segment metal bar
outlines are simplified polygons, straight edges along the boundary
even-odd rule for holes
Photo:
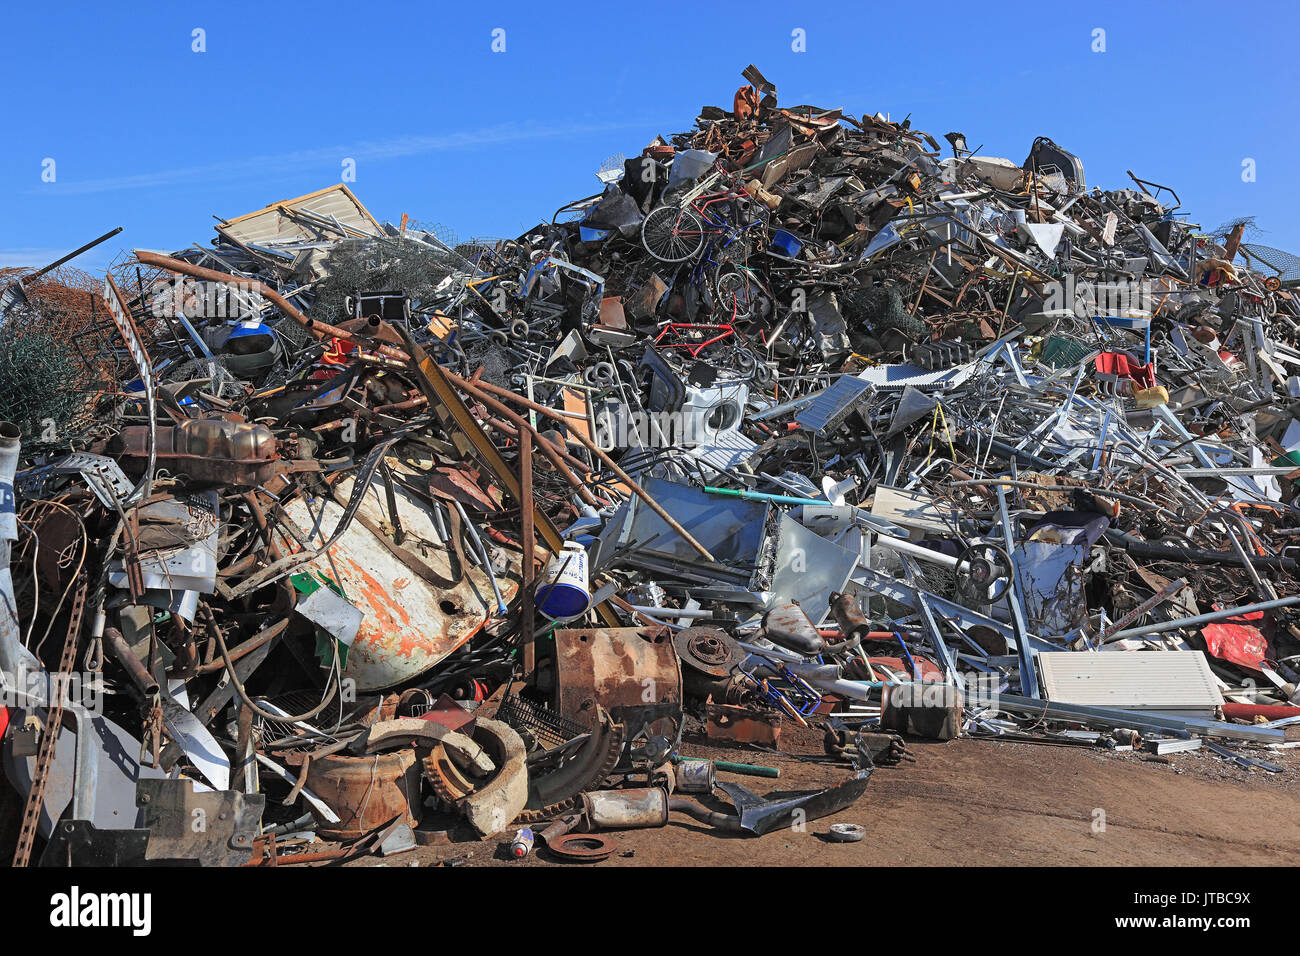
[[[436,402],[446,409],[457,429],[463,434],[513,499],[523,508],[532,508],[536,526],[550,550],[558,553],[564,546],[564,537],[532,497],[524,498],[520,481],[464,404],[445,371],[429,358],[402,327],[397,326],[411,355],[411,362],[418,375],[418,383],[429,399],[431,406]],[[605,601],[595,607],[607,627],[620,627],[621,621]]]
[[[1197,718],[1172,718],[1139,711],[1132,711],[1034,699],[1016,695],[998,694],[993,705],[996,709],[1059,720],[1072,720],[1104,727],[1122,727],[1168,733],[1198,733],[1204,736],[1216,736],[1265,743],[1279,741],[1285,739],[1285,731]]]
[[[1028,640],[1029,632],[1021,599],[1022,585],[1019,570],[1014,559],[1014,542],[1006,499],[1006,489],[999,485],[996,491],[998,499],[1000,518],[1006,550],[1012,564],[1011,586],[1006,597],[1011,612],[1020,663],[1019,670],[1021,689],[1029,698],[1039,698],[1039,690],[1032,649]]]
[[[75,660],[85,603],[87,583],[83,574],[78,580],[73,600],[58,673],[59,679],[54,682],[49,695],[45,726],[42,732],[30,788],[28,792],[12,865],[16,867],[27,867],[37,831],[47,783],[53,765],[58,739],[61,735],[67,684],[62,678],[71,674]],[[91,746],[90,729],[79,717],[77,729],[77,749],[79,754]]]
[[[123,227],[118,227],[87,243],[50,264],[29,275],[22,277],[22,281],[28,282],[38,278],[123,231]]]
[[[991,628],[1005,638],[1016,641],[1012,628],[1005,624],[930,592],[924,592],[926,598],[946,619],[956,621],[967,627],[980,626]],[[860,565],[857,573],[865,577],[865,585],[873,591],[897,601],[914,610],[919,610],[921,591],[878,571]]]
[[[1100,632],[1097,639],[1099,645],[1111,642],[1116,639],[1113,635],[1125,624],[1162,603],[1188,584],[1185,578],[1179,578],[1169,584],[1156,594],[1125,614],[1111,625]]]
[[[399,361],[408,359],[406,353],[392,346],[356,338],[352,333],[327,323],[309,318],[292,305],[277,291],[258,281],[196,266],[184,261],[144,250],[135,250],[136,257],[140,262],[170,271],[217,283],[242,285],[250,291],[258,292],[272,302],[287,316],[304,328],[314,339],[321,340],[332,337],[351,342],[366,350],[372,350],[382,356]]]
[[[698,553],[709,562],[717,563],[712,554],[701,544],[633,479],[614,462],[612,458],[584,435],[574,431],[570,433],[606,466],[675,532]],[[516,402],[549,417],[562,420],[562,416],[554,410],[527,400],[507,390],[485,382],[471,383],[451,373],[447,373],[448,378],[469,389],[486,391]]]
[[[533,501],[532,444],[532,433],[527,429],[521,429],[519,439],[519,458],[521,499],[521,540],[523,551],[521,567],[522,576],[521,601],[522,662],[525,677],[532,674],[536,665],[536,650],[534,640],[535,621],[534,604],[536,535],[533,509],[529,503]]]
[[[1222,610],[1116,632],[1110,635],[1108,640],[1117,640],[1127,637],[1135,637],[1196,626],[1250,613],[1295,605],[1300,602],[1300,595],[1291,597],[1228,608]]]
[[[935,651],[946,671],[957,687],[964,691],[964,682],[961,677],[944,640],[925,593],[917,590],[917,599],[924,628]],[[902,563],[915,580],[920,574],[920,569],[914,558],[903,556]]]

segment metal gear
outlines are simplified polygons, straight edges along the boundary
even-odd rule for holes
[[[603,709],[599,709],[597,728],[574,756],[554,771],[530,777],[528,803],[516,820],[528,824],[544,821],[578,808],[584,791],[597,788],[616,766],[623,747],[625,732],[623,725],[614,723]],[[476,784],[460,770],[442,745],[438,745],[422,762],[425,777],[440,800],[454,808],[475,790]],[[563,798],[553,799],[556,793],[567,793]]]
[[[424,775],[437,796],[446,803],[454,807],[459,801],[473,792],[475,785],[456,765],[442,745],[437,745],[423,761]]]
[[[551,773],[530,776],[528,802],[516,819],[524,823],[537,823],[576,809],[581,806],[581,794],[585,791],[597,788],[614,769],[621,755],[625,738],[625,727],[615,723],[602,708],[598,708],[596,728],[577,754]],[[566,796],[556,798],[561,792]]]

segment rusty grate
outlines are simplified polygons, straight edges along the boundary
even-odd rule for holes
[[[545,708],[517,696],[504,697],[497,711],[496,718],[520,732],[527,731],[544,749],[550,749],[589,732],[588,728]]]

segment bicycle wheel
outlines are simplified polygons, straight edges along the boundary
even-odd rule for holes
[[[661,206],[651,210],[642,223],[642,243],[651,256],[662,262],[669,263],[683,262],[697,255],[704,243],[704,227],[698,215],[691,209],[672,206]]]
[[[748,318],[752,315],[753,301],[752,291],[747,274],[734,266],[725,265],[719,269],[714,282],[714,289],[721,315],[735,321],[740,321]]]

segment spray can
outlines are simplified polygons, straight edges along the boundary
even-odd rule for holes
[[[511,855],[516,859],[522,859],[528,856],[532,850],[534,843],[534,835],[531,828],[523,828],[518,831],[512,841],[510,848]]]

